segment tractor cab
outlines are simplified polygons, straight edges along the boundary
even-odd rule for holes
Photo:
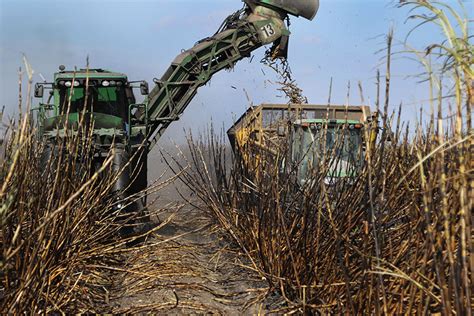
[[[126,90],[131,89],[125,86],[126,82],[126,78],[119,80],[113,80],[116,78],[103,78],[99,80],[91,80],[86,87],[86,79],[81,78],[66,80],[59,78],[55,83],[57,88],[55,92],[59,100],[58,105],[60,113],[79,113],[77,112],[98,113],[108,115],[120,118],[125,121],[128,115],[127,111],[129,103],[135,103],[133,94],[129,93],[127,98]]]
[[[333,184],[342,178],[351,177],[356,176],[363,163],[363,135],[362,133],[363,125],[360,121],[343,120],[304,119],[295,121],[292,127],[291,156],[294,163],[298,165],[298,178],[300,183],[304,184],[307,179],[311,179],[312,172],[321,168],[324,161],[328,169],[325,178],[326,184]]]
[[[87,123],[93,121],[94,131],[100,134],[105,134],[113,136],[125,136],[128,132],[127,124],[130,118],[131,107],[136,103],[133,88],[139,87],[143,95],[148,95],[148,84],[144,81],[130,82],[126,75],[119,73],[101,69],[83,69],[76,71],[66,71],[64,66],[60,66],[60,71],[54,74],[54,83],[38,83],[35,87],[35,97],[42,98],[45,88],[50,89],[50,94],[47,102],[39,105],[41,132],[46,135],[57,136],[58,131],[61,131],[67,122],[72,130],[77,129],[81,118]],[[139,86],[135,85],[140,82]]]

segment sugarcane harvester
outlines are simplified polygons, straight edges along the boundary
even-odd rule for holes
[[[199,41],[194,47],[179,54],[160,79],[154,79],[155,87],[148,93],[148,85],[145,81],[137,82],[129,81],[126,75],[101,69],[83,69],[79,71],[66,71],[64,67],[60,67],[60,72],[56,73],[53,83],[37,83],[35,89],[35,97],[42,97],[44,88],[51,88],[50,99],[46,104],[40,104],[40,133],[45,140],[52,143],[64,134],[65,124],[73,128],[80,120],[81,113],[86,113],[88,123],[93,121],[93,138],[98,157],[104,157],[115,145],[114,165],[118,171],[128,165],[122,173],[113,190],[123,197],[142,191],[147,187],[147,155],[154,147],[171,123],[178,120],[196,94],[198,89],[205,84],[219,71],[232,68],[239,61],[250,56],[253,51],[263,46],[273,44],[268,53],[274,58],[286,58],[290,34],[286,22],[290,15],[303,17],[309,20],[314,19],[319,7],[319,0],[244,0],[244,7],[225,19],[218,31],[212,36]],[[140,88],[141,93],[147,96],[142,104],[136,104],[133,92],[133,88]],[[145,207],[147,201],[143,197],[138,207]]]

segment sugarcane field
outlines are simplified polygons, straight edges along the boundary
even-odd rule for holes
[[[0,314],[5,314],[324,315],[473,315],[474,303],[474,115],[474,0],[106,0],[63,1],[59,0],[0,0]]]

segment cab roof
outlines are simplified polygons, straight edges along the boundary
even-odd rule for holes
[[[55,81],[62,79],[74,79],[72,78],[80,79],[84,79],[88,77],[92,79],[100,79],[104,78],[111,79],[120,79],[127,80],[127,76],[124,74],[103,69],[82,69],[75,71],[63,71],[55,73],[54,78]]]

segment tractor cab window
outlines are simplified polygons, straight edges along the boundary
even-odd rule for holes
[[[326,129],[311,128],[308,126],[295,125],[292,146],[292,155],[293,161],[299,165],[298,169],[301,178],[308,176],[311,171],[319,166],[320,161],[326,156],[332,164],[336,164],[337,173],[341,176],[361,167],[362,163],[362,133],[360,129],[347,129],[331,127]]]
[[[66,112],[69,102],[69,97],[71,97],[69,112],[72,113],[84,111],[84,107],[87,113],[88,112],[100,113],[120,117],[124,120],[127,120],[128,104],[124,87],[98,87],[90,86],[87,90],[82,87],[75,87],[73,90],[71,96],[71,88],[64,88],[60,90],[60,107],[62,112]]]
[[[323,154],[325,152],[329,154],[334,153],[336,156],[345,161],[349,161],[352,163],[356,163],[362,146],[362,142],[361,131],[354,129],[353,130],[345,129],[347,130],[331,128],[326,131],[326,140],[324,144],[324,130],[315,135],[318,140],[320,153]]]

